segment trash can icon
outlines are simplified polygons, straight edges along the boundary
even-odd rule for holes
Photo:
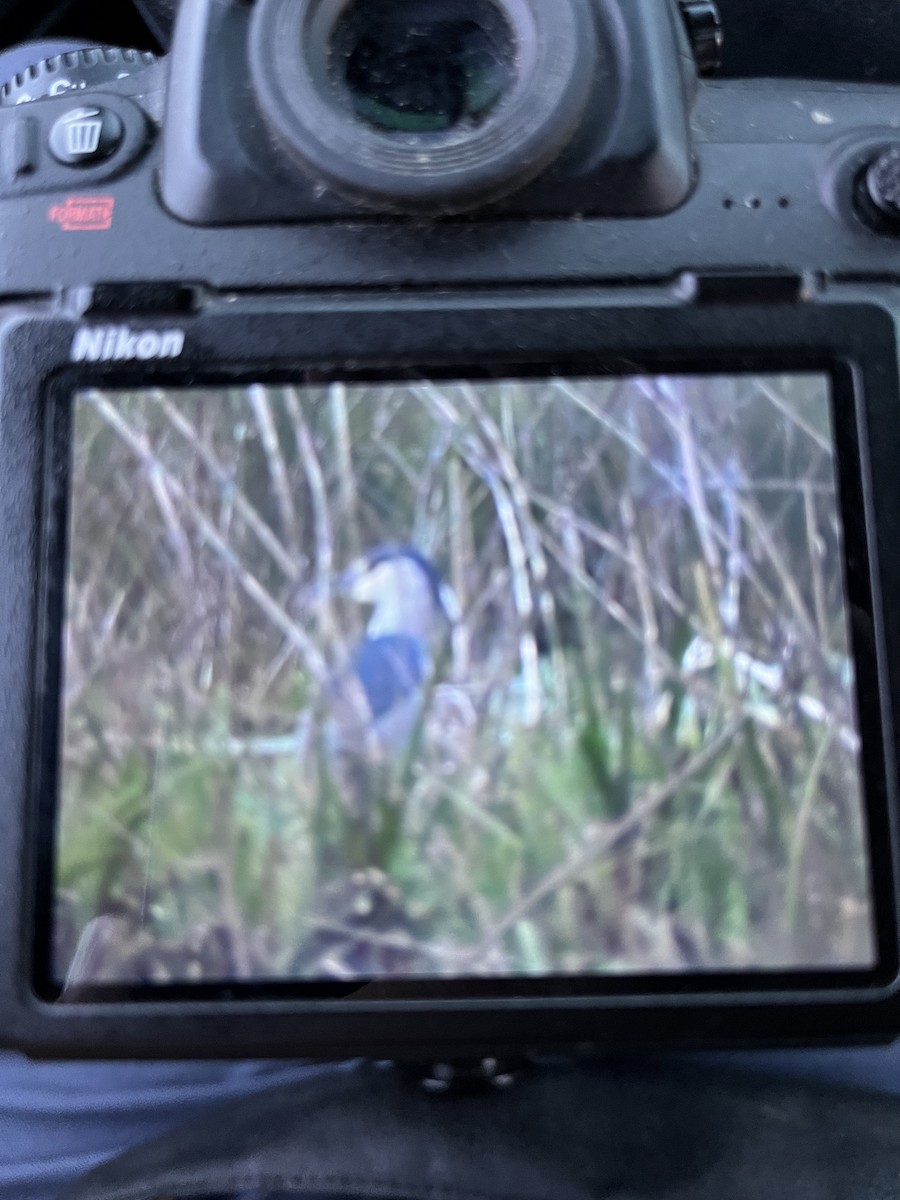
[[[100,110],[83,108],[76,110],[64,118],[64,142],[66,150],[72,157],[90,156],[96,153],[99,147],[103,129],[103,122]]]

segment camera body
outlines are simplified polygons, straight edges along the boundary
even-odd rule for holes
[[[415,21],[439,40],[424,59],[426,77],[439,59],[456,65],[412,110],[394,93],[373,95],[376,61],[393,29],[389,12],[332,0],[185,0],[170,60],[161,64],[131,52],[90,51],[45,63],[6,87],[0,112],[0,630],[0,772],[5,788],[0,822],[11,865],[0,884],[0,1034],[5,1041],[44,1054],[503,1056],[637,1043],[675,1045],[890,1038],[898,1026],[896,713],[900,712],[900,632],[887,617],[900,603],[894,535],[900,518],[897,323],[900,312],[900,194],[893,176],[900,139],[896,88],[700,81],[680,6],[660,0],[568,0],[558,8],[528,0],[453,5],[449,33],[427,0],[414,5]],[[375,979],[355,993],[321,997],[226,984],[164,995],[118,991],[59,996],[47,982],[58,765],[59,628],[62,621],[66,419],[54,415],[74,389],[237,385],[242,380],[494,376],[522,372],[658,375],[662,372],[825,371],[831,378],[840,436],[851,616],[857,665],[876,947],[872,970],[682,975],[497,988],[463,979],[393,987]],[[334,76],[335,46],[347,45],[347,61],[366,46],[357,74]]]
[[[452,188],[427,174],[399,192],[362,198],[366,183],[329,185],[295,146],[290,156],[265,112],[250,59],[251,18],[265,7],[213,1],[184,4],[171,57],[163,62],[133,51],[91,50],[51,59],[6,84],[0,96],[4,294],[17,297],[110,284],[168,283],[239,292],[315,288],[475,287],[668,285],[682,275],[720,280],[723,293],[804,292],[811,278],[884,280],[897,247],[893,197],[870,193],[871,168],[894,148],[893,89],[874,86],[699,81],[676,4],[651,0],[629,5],[586,0],[576,6],[605,65],[600,84],[580,97],[567,134],[556,135],[523,176],[460,185],[455,201],[442,200]],[[444,133],[411,133],[400,138],[415,157],[430,136],[438,149],[471,133],[464,125]],[[63,137],[86,137],[85,151],[58,152]],[[365,136],[391,144],[392,133],[365,127]],[[105,112],[78,120],[86,101]]]
[[[545,143],[537,154],[510,137],[510,178],[523,177],[526,185],[511,187],[498,162],[503,151],[503,130],[480,151],[462,150],[477,128],[447,132],[445,147],[432,131],[409,133],[409,154],[388,169],[396,178],[377,200],[376,209],[440,214],[490,202],[495,215],[658,216],[681,205],[694,185],[689,111],[696,87],[696,64],[677,7],[656,2],[567,4],[557,8],[533,7],[542,27],[526,28],[524,37],[549,60],[519,50],[533,74],[520,80],[522,107],[530,111],[549,90],[546,105],[567,110],[559,128],[539,136]],[[299,97],[301,81],[312,69],[291,79],[294,55],[281,65],[276,47],[304,46],[311,61],[329,58],[325,33],[304,29],[304,6],[270,5],[271,14],[247,7],[214,4],[189,8],[183,19],[171,61],[171,109],[184,115],[168,132],[160,181],[163,203],[182,221],[205,225],[352,219],[366,215],[364,170],[341,181],[339,167],[324,184],[325,147],[340,141],[343,125],[354,131],[336,153],[359,164],[371,157],[370,175],[380,172],[377,142],[330,82],[309,85],[310,96]],[[488,163],[488,179],[464,182],[470,153]],[[571,46],[552,46],[550,32],[571,19]],[[323,145],[310,145],[300,116],[316,104],[316,115],[307,118]],[[523,131],[541,125],[541,114],[526,111]],[[375,28],[385,41],[397,40],[390,23]],[[292,29],[280,30],[281,7],[286,8]],[[432,77],[444,57],[423,65]],[[445,22],[447,5],[432,6]],[[575,61],[574,49],[585,51],[584,61]],[[253,80],[250,89],[236,81]],[[403,61],[391,66],[402,73]]]

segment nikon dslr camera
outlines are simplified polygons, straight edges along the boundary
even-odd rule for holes
[[[44,61],[5,83],[0,110],[0,822],[8,863],[0,881],[0,1037],[40,1055],[502,1057],[619,1046],[889,1039],[900,1025],[897,895],[897,714],[900,710],[900,388],[900,92],[889,88],[711,80],[723,38],[714,4],[703,0],[184,0],[169,58],[99,47]]]

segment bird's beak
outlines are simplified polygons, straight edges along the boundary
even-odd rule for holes
[[[366,564],[361,560],[357,560],[334,578],[333,585],[335,593],[344,596],[352,596],[354,589],[366,572]]]
[[[356,560],[335,579],[335,593],[362,605],[372,605],[378,599],[381,577],[379,568],[373,569],[371,564],[366,558]]]

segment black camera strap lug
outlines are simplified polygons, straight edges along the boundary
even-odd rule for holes
[[[685,272],[679,279],[676,291],[683,300],[700,305],[707,305],[728,303],[759,304],[794,304],[806,300],[819,289],[813,277],[800,272],[739,270],[698,273]]]
[[[184,314],[196,311],[200,304],[200,288],[190,284],[164,281],[99,283],[89,287],[72,289],[69,294],[70,306],[78,317],[109,316],[128,316],[140,314]]]

